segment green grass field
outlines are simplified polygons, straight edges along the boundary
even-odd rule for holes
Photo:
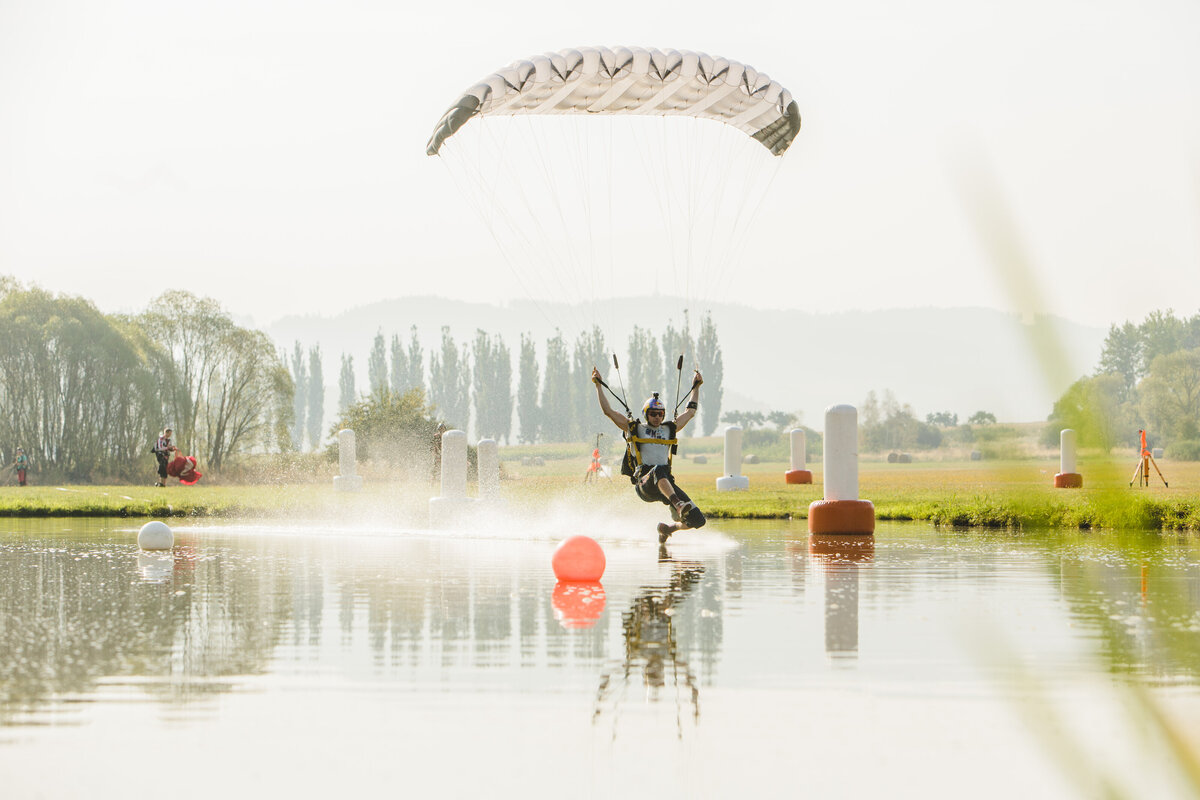
[[[1157,480],[1148,488],[1128,487],[1135,461],[1132,452],[1125,458],[1082,458],[1080,464],[1086,487],[1078,491],[1052,488],[1057,459],[896,464],[865,460],[860,466],[860,497],[874,502],[878,520],[927,520],[940,525],[1015,528],[1126,528],[1168,530],[1200,530],[1200,462],[1161,462],[1170,489]],[[427,515],[427,500],[434,490],[428,483],[402,484],[372,479],[373,470],[365,468],[366,488],[360,494],[335,493],[331,481],[289,485],[205,485],[165,488],[122,486],[7,487],[0,489],[0,516],[117,516],[144,517],[190,516],[333,519],[366,512],[419,524]],[[714,485],[722,467],[717,458],[702,466],[681,458],[674,469],[679,483],[711,518],[806,518],[809,503],[822,497],[820,464],[813,464],[814,486],[790,486],[784,483],[782,462],[744,465],[752,487],[746,492],[717,492]],[[519,459],[504,461],[503,493],[515,507],[535,508],[559,498],[595,511],[615,503],[638,502],[627,480],[618,475],[591,485],[583,485],[587,459],[562,450],[539,465],[523,465]]]

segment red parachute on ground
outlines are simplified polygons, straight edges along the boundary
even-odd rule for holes
[[[177,455],[167,466],[167,476],[178,478],[182,485],[193,485],[201,479],[204,475],[196,470],[197,462],[196,458]]]

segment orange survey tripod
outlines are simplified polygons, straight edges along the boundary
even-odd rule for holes
[[[611,475],[604,469],[599,449],[600,439],[605,435],[602,433],[598,433],[596,439],[596,443],[591,455],[591,459],[583,480],[584,484],[594,481],[598,481],[601,474],[607,477],[612,484],[612,479]]]
[[[1131,487],[1137,480],[1140,486],[1149,486],[1149,466],[1152,465],[1166,488],[1169,486],[1146,444],[1146,433],[1144,429],[1140,431],[1141,452],[1137,466],[1129,484]]]

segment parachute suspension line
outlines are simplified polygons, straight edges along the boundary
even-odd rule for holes
[[[457,152],[467,146],[465,142],[460,144],[456,141],[446,143],[438,154],[441,162],[450,174],[452,181],[482,222],[496,245],[497,249],[525,294],[530,296],[539,312],[548,323],[554,324],[545,308],[531,294],[522,274],[516,267],[507,248],[496,231],[495,219],[485,211],[489,208],[496,208],[495,204],[486,200],[483,195],[486,182],[480,169],[472,169],[474,164],[486,163],[478,159],[458,158]],[[469,179],[468,173],[473,173],[474,180]]]
[[[667,241],[668,250],[667,257],[674,258],[674,230],[670,223],[670,214],[668,206],[667,177],[668,169],[664,157],[656,157],[655,145],[648,131],[643,131],[639,125],[631,127],[635,139],[639,139],[636,149],[643,162],[643,175],[648,179],[652,193],[659,209],[660,223],[649,235],[664,234]],[[643,267],[645,274],[653,276],[653,288],[657,294],[659,286],[659,264],[657,260]]]
[[[576,185],[581,187],[578,201],[582,210],[586,229],[583,233],[587,239],[587,247],[580,259],[580,273],[576,275],[576,295],[573,299],[575,305],[582,305],[585,317],[595,327],[595,307],[594,254],[595,246],[590,198],[591,187],[588,177],[588,160],[589,152],[587,134],[573,121],[563,121],[570,127],[572,135],[569,140],[574,149],[573,156],[568,162],[565,168],[573,172]]]
[[[731,130],[723,126],[695,126],[698,145],[692,167],[698,182],[694,192],[699,208],[695,224],[697,233],[694,243],[701,252],[697,265],[693,272],[695,288],[692,298],[702,304],[712,297],[712,279],[716,266],[728,255],[719,251],[717,231],[721,231],[722,237],[727,236],[729,204],[737,201],[737,195],[729,193],[727,186],[730,175],[741,174],[737,168],[739,157],[750,149]]]
[[[557,179],[546,155],[549,143],[543,142],[532,124],[527,124],[528,139],[533,142],[543,176],[554,204],[561,227],[568,264],[565,268],[556,269],[554,264],[548,265],[548,271],[555,276],[556,281],[560,286],[564,286],[561,277],[564,273],[570,273],[574,287],[564,287],[569,291],[568,298],[578,303],[581,290],[579,272],[582,266],[577,255],[571,246],[570,237],[571,227],[567,220]],[[578,158],[578,145],[576,141],[576,158]]]
[[[477,200],[479,217],[483,219],[510,271],[516,279],[524,294],[532,300],[541,314],[552,327],[561,325],[538,299],[539,277],[537,267],[539,251],[527,230],[529,219],[537,228],[541,242],[549,241],[531,202],[525,193],[523,182],[515,178],[506,139],[513,128],[512,119],[503,119],[500,126],[505,136],[501,142],[486,119],[479,119],[475,134],[478,153],[475,159],[465,158],[460,162],[472,179],[471,183],[478,188],[477,197],[464,191],[469,200]],[[519,209],[514,213],[506,202],[496,202],[496,191],[501,186],[516,188],[516,198],[525,211],[518,221]],[[507,230],[523,247],[524,253],[512,253],[512,246],[499,236],[497,218],[505,223]],[[459,163],[452,148],[451,158],[444,163]],[[467,146],[470,138],[459,137]],[[484,209],[491,209],[495,215],[487,214]],[[447,142],[443,149],[456,142]]]
[[[657,185],[665,208],[662,223],[668,234],[669,262],[672,284],[665,294],[669,296],[675,293],[679,270],[680,244],[678,240],[676,219],[678,215],[676,205],[679,198],[671,191],[671,187],[680,185],[678,180],[673,180],[673,173],[678,174],[677,164],[683,147],[672,147],[667,131],[668,119],[662,115],[659,119],[659,144],[661,156],[655,160],[661,165],[661,182]]]
[[[780,172],[783,157],[772,157],[770,166],[759,169],[754,169],[748,166],[740,171],[744,178],[738,208],[730,234],[725,243],[725,254],[714,278],[713,293],[720,293],[737,265],[737,258],[735,254],[744,252],[744,246],[752,231],[773,185]],[[758,153],[743,153],[743,160],[749,165]],[[766,183],[758,186],[753,179],[757,177],[759,184]],[[762,164],[760,158],[756,163]]]
[[[482,201],[470,192],[455,173],[452,165],[453,151],[451,151],[451,159],[446,159],[447,146],[444,145],[438,155],[450,174],[453,182],[484,223],[501,256],[509,267],[522,291],[533,300],[535,306],[544,319],[552,326],[553,322],[545,308],[531,294],[521,275],[516,269],[506,249],[482,209]]]
[[[511,213],[505,214],[511,221],[513,232],[524,246],[523,251],[512,265],[514,273],[525,275],[535,291],[540,290],[552,283],[557,283],[562,291],[562,280],[557,271],[547,268],[542,259],[548,258],[526,231],[526,226],[521,220],[531,220],[536,230],[538,241],[545,242],[552,241],[542,222],[543,215],[526,192],[525,182],[520,179],[519,172],[523,172],[522,165],[513,165],[521,151],[509,146],[509,141],[520,123],[515,117],[499,120],[504,137],[502,141],[497,139],[492,125],[483,125],[480,130],[489,138],[495,154],[496,176],[491,185],[492,191],[490,205],[498,209],[507,207],[508,203],[496,201],[496,193],[502,186],[507,190],[516,189],[516,197],[525,211],[520,220],[514,220]],[[557,309],[554,315],[544,314],[553,327],[557,328],[562,326],[562,309]],[[524,142],[529,137],[521,137]],[[522,286],[528,295],[529,290]]]
[[[606,157],[607,176],[606,185],[607,189],[608,255],[608,289],[606,330],[614,332],[616,317],[616,299],[619,290],[616,284],[615,249],[615,233],[616,229],[613,204],[614,192],[614,150],[615,126],[611,117],[606,117],[603,122],[607,129],[607,144]]]

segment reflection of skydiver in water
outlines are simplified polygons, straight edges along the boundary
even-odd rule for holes
[[[656,701],[660,690],[672,682],[677,690],[682,686],[688,691],[685,703],[691,706],[693,723],[699,720],[698,683],[689,666],[678,654],[674,618],[677,611],[702,578],[706,568],[696,562],[674,562],[668,586],[646,586],[622,615],[625,650],[622,668],[603,675],[599,686],[593,722],[598,720],[606,704],[611,704],[614,717],[624,695],[639,670],[649,700]],[[678,735],[682,737],[682,720],[677,712]],[[659,556],[666,554],[663,548]]]

